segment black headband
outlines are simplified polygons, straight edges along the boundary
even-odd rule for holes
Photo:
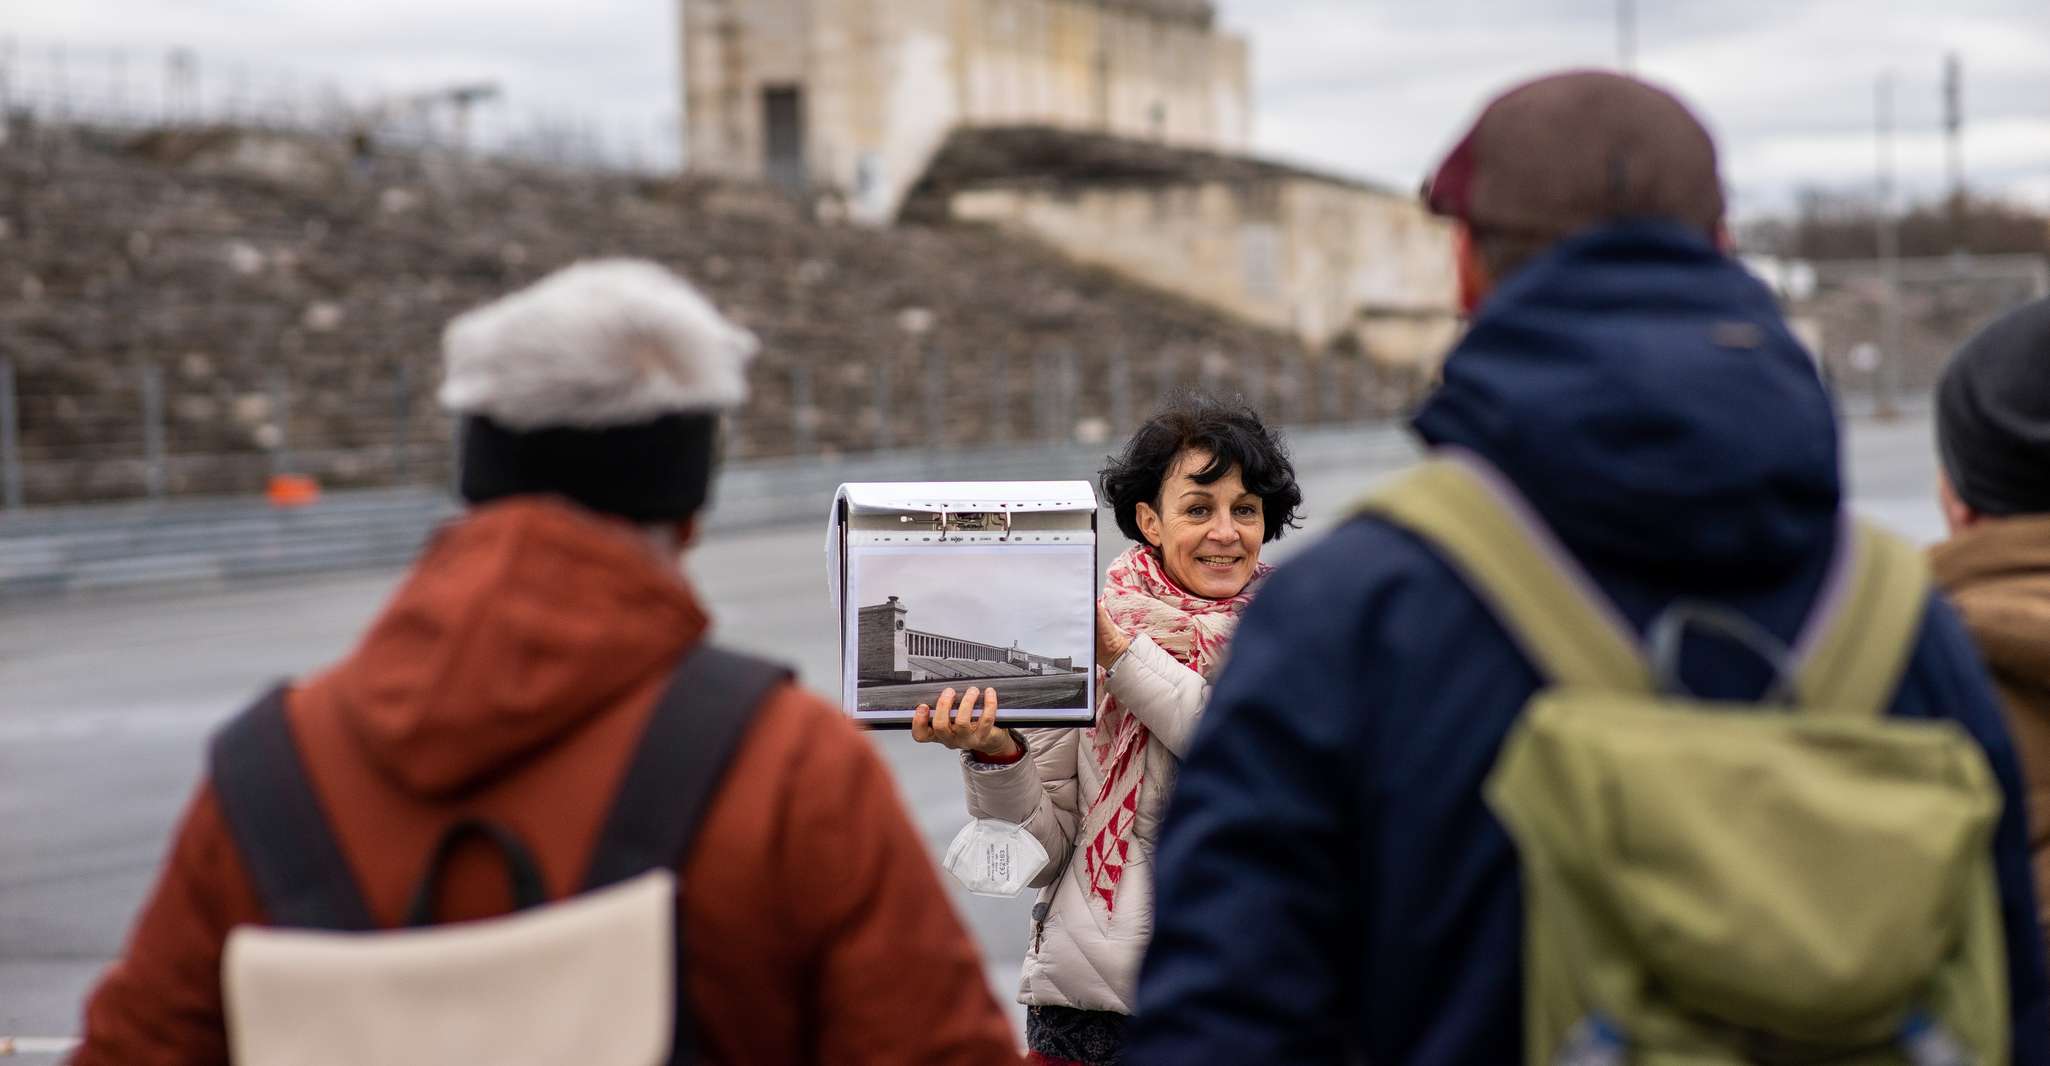
[[[465,500],[475,505],[517,495],[560,495],[589,509],[639,522],[680,521],[697,513],[708,497],[716,447],[718,418],[714,413],[672,414],[634,425],[593,429],[553,427],[522,432],[510,430],[483,416],[470,416],[463,419],[460,491]]]

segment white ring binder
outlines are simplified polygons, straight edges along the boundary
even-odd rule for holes
[[[1098,502],[1092,485],[1072,482],[846,484],[840,487],[829,520],[829,585],[841,633],[843,710],[862,725],[907,728],[916,702],[932,702],[945,685],[993,684],[1002,696],[1001,719],[1006,725],[1085,726],[1095,718],[1094,607],[1100,575],[1096,562]]]

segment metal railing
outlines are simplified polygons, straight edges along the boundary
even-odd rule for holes
[[[1825,261],[1812,264],[1814,287],[1789,307],[1796,322],[1809,328],[1824,372],[1842,393],[1868,398],[1880,412],[1892,411],[1904,398],[1930,391],[1950,357],[1972,336],[2007,310],[2050,295],[2050,258],[2039,256],[1959,256],[1906,260],[1890,264],[1877,261]]]
[[[26,386],[14,359],[0,353],[0,507],[13,511],[40,505],[261,493],[276,474],[299,474],[335,489],[448,484],[454,469],[454,424],[435,404],[431,384],[412,360],[401,360],[373,377],[358,374],[355,390],[307,386],[283,366],[229,380],[199,367],[143,359],[80,390],[52,380]],[[943,350],[934,346],[914,355],[856,362],[868,384],[859,389],[811,362],[756,369],[754,388],[760,398],[728,419],[724,447],[728,460],[802,460],[922,450],[1116,446],[1157,399],[1134,390],[1135,361],[1123,352],[1046,351],[1031,358],[1029,376],[1016,376],[1011,358],[992,361],[994,373],[964,378]],[[1389,416],[1405,409],[1421,383],[1353,359],[1344,366],[1299,355],[1254,357],[1198,373],[1193,361],[1151,352],[1155,382],[1202,384],[1225,396],[1241,396],[1278,424],[1356,423]],[[900,386],[897,367],[908,362],[918,376]]]
[[[36,121],[130,129],[187,128],[218,124],[241,128],[340,136],[362,133],[382,145],[484,155],[541,164],[671,174],[682,166],[681,129],[676,123],[628,123],[507,100],[487,99],[474,106],[426,106],[435,99],[456,99],[460,92],[380,92],[359,87],[345,89],[337,79],[294,67],[214,59],[187,48],[147,50],[0,37],[0,116],[20,116]]]

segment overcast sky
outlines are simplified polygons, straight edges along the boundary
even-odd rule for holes
[[[74,95],[90,84],[142,99],[162,87],[164,52],[177,45],[197,51],[209,90],[310,97],[328,81],[355,98],[488,78],[507,90],[494,121],[511,126],[544,114],[594,127],[611,144],[638,143],[647,160],[675,158],[679,77],[673,0],[2,0],[8,9],[0,30],[14,38],[11,87],[18,93],[52,83],[52,46],[65,46],[64,76]],[[1800,185],[1871,189],[1875,85],[1883,71],[1894,71],[1901,131],[1897,154],[1904,186],[1930,196],[1944,181],[1940,88],[1943,55],[1954,49],[1966,62],[1967,162],[1976,187],[2050,203],[2050,2],[2033,0],[1636,0],[1640,73],[1675,87],[1696,104],[1723,140],[1728,178],[1745,213],[1777,207]],[[1221,0],[1226,23],[1254,40],[1260,151],[1412,188],[1490,92],[1527,75],[1560,66],[1614,64],[1618,55],[1615,0]]]

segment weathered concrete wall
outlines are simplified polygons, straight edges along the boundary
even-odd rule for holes
[[[1350,336],[1374,359],[1390,365],[1429,365],[1444,349],[1457,329],[1450,231],[1409,200],[1359,186],[1302,176],[1265,179],[1076,186],[1041,182],[972,189],[953,194],[950,211],[954,219],[991,224],[1032,235],[1084,263],[1103,267],[1273,328],[1291,331],[1311,348],[1324,347]]]
[[[1358,348],[1384,369],[1408,371],[1419,386],[1436,371],[1459,337],[1463,328],[1461,319],[1447,310],[1432,314],[1411,314],[1377,311],[1361,311],[1353,330]]]
[[[1278,214],[1263,218],[1257,204],[1244,202],[1232,186],[1219,182],[1163,187],[1109,186],[1062,188],[1028,187],[982,189],[956,195],[952,215],[960,221],[990,223],[1032,235],[1084,263],[1105,267],[1275,328],[1290,328]]]
[[[964,112],[972,123],[999,125],[1034,123],[1076,127],[1230,151],[1242,150],[1250,141],[1249,49],[1244,39],[1218,32],[1210,21],[1190,14],[1172,15],[1137,5],[1106,5],[1087,0],[981,0],[972,4],[971,34],[964,41],[969,76]]]
[[[854,212],[862,217],[886,219],[939,143],[960,118],[964,54],[958,45],[965,9],[961,0],[685,0],[683,8],[687,162],[694,171],[732,177],[767,177],[766,89],[792,86],[803,93],[805,163],[811,184],[845,193]]]
[[[1410,199],[1306,177],[1288,181],[1282,194],[1291,328],[1309,344],[1325,345],[1351,332],[1364,352],[1382,364],[1410,367],[1434,367],[1458,333],[1457,289],[1451,228]]]
[[[1208,4],[1093,0],[683,0],[687,156],[693,169],[726,176],[761,177],[767,172],[763,90],[791,84],[804,90],[806,161],[813,184],[845,193],[853,214],[868,221],[889,221],[949,131],[962,125],[1042,124],[1108,132],[1227,151],[1243,150],[1251,136],[1250,58],[1246,40],[1217,32]]]
[[[736,177],[762,177],[766,150],[762,96],[764,88],[780,84],[802,84],[809,75],[810,0],[691,0],[682,6],[685,131],[689,166],[708,174]]]
[[[957,0],[814,0],[817,23],[811,85],[816,102],[808,134],[814,157],[813,180],[846,193],[854,217],[881,223],[893,218],[904,195],[951,129],[964,120],[961,87],[968,60],[959,42],[961,7]]]

